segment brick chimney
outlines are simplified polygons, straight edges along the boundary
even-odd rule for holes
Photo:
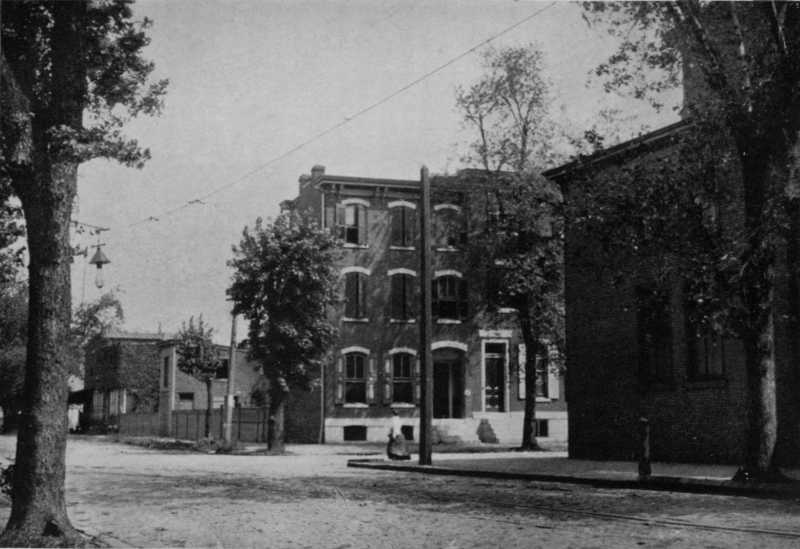
[[[322,165],[316,164],[318,165],[313,166],[311,170],[311,176],[313,180],[316,180],[322,177],[325,173],[325,167]]]

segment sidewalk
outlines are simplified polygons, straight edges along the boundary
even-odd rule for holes
[[[575,460],[569,459],[565,452],[534,452],[527,454],[516,452],[473,455],[457,454],[434,454],[431,467],[418,465],[418,456],[412,455],[412,461],[391,461],[384,459],[352,459],[347,462],[349,467],[406,471],[427,474],[474,476],[487,478],[508,479],[585,484],[603,488],[641,489],[783,498],[800,498],[800,470],[783,470],[786,475],[792,478],[797,482],[784,484],[762,483],[739,483],[730,480],[736,471],[738,466],[692,464],[652,463],[652,476],[644,480],[639,480],[637,462]]]

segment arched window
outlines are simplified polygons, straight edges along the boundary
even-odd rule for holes
[[[389,203],[391,215],[391,222],[390,245],[396,247],[414,247],[417,233],[417,225],[416,206],[412,203],[401,201]]]
[[[336,387],[334,400],[336,404],[363,406],[375,403],[375,388],[377,376],[375,359],[370,357],[368,348],[353,346],[341,350],[341,354],[337,360],[335,381]]]
[[[391,307],[390,316],[391,320],[407,321],[415,318],[416,314],[415,285],[415,277],[413,273],[405,270],[399,271],[390,273],[390,301]]]
[[[434,208],[435,213],[433,231],[433,240],[438,249],[451,249],[456,248],[462,245],[466,242],[466,233],[463,213],[461,207],[451,204],[437,204]]]
[[[414,369],[415,357],[408,353],[397,353],[392,356],[392,401],[396,403],[414,403]]]
[[[360,199],[348,199],[336,206],[336,223],[338,230],[338,236],[347,244],[363,246],[367,245],[367,217],[368,203]]]
[[[445,274],[434,279],[432,287],[433,293],[433,314],[437,319],[448,320],[466,320],[468,312],[468,294],[466,281],[461,277],[454,274]]]
[[[390,349],[385,356],[384,371],[384,404],[414,405],[419,399],[419,363],[415,350],[403,347]]]
[[[366,397],[367,357],[364,353],[352,352],[345,355],[344,360],[344,403],[366,403]]]
[[[365,273],[358,271],[352,271],[344,274],[345,282],[345,308],[344,317],[352,319],[362,319],[367,317],[366,306],[366,297],[367,277]]]

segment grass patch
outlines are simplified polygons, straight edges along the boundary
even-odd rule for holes
[[[206,438],[195,441],[180,440],[171,438],[159,437],[147,437],[117,436],[112,439],[120,443],[151,449],[174,452],[200,453],[209,454],[228,454],[239,453],[244,450],[244,445],[237,441],[230,443],[226,443],[222,440]]]

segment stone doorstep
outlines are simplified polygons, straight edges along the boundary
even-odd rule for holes
[[[515,472],[473,469],[460,469],[456,467],[415,465],[409,462],[399,463],[390,462],[384,459],[350,459],[347,467],[422,473],[458,476],[470,476],[511,480],[525,480],[589,485],[600,488],[636,489],[760,497],[787,499],[800,498],[800,481],[786,484],[758,483],[751,484],[725,480],[654,475],[640,481],[633,473],[628,473],[629,478],[592,476],[585,474],[566,475],[560,474]]]

